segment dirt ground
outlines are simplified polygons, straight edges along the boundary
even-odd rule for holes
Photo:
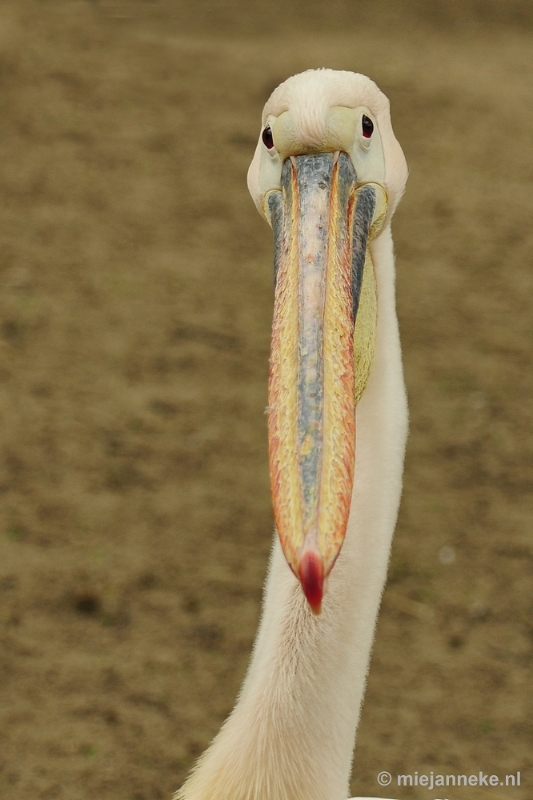
[[[356,750],[353,793],[429,799],[444,795],[421,788],[380,790],[375,777],[382,770],[399,773],[521,774],[521,788],[448,789],[449,800],[533,798],[532,620],[533,518],[532,404],[533,282],[533,5],[507,0],[420,3],[344,0],[205,2],[84,2],[29,0],[0,6],[0,418],[2,431],[0,477],[0,800],[156,800],[170,797],[231,709],[249,659],[273,529],[266,460],[266,381],[272,301],[272,236],[248,197],[244,178],[259,130],[260,111],[271,90],[285,77],[309,67],[326,66],[368,73],[391,98],[394,126],[412,173],[394,225],[398,262],[398,299],[411,417],[405,488]]]

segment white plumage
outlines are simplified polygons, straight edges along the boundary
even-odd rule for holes
[[[375,351],[368,382],[356,409],[356,467],[347,533],[341,553],[329,577],[321,615],[312,615],[299,583],[287,565],[277,538],[274,542],[261,621],[249,670],[234,710],[178,794],[176,800],[343,800],[347,797],[355,739],[377,617],[399,505],[408,419],[395,300],[395,270],[390,218],[404,190],[407,172],[404,156],[391,128],[388,100],[368,77],[351,73],[320,69],[292,77],[275,91],[265,107],[262,131],[266,121],[290,109],[299,140],[317,149],[324,134],[328,107],[369,108],[379,130],[385,174],[373,176],[370,162],[365,180],[381,182],[388,194],[388,213],[382,233],[369,244],[376,276],[378,312]],[[249,188],[258,207],[262,210],[261,161],[264,157],[261,137],[249,173]]]

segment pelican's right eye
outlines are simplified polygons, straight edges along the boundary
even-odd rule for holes
[[[262,140],[265,146],[270,150],[274,147],[274,143],[272,131],[269,125],[262,131]]]

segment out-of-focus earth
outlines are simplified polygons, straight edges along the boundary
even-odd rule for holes
[[[261,108],[274,87],[289,75],[310,67],[328,66],[370,74],[391,100],[394,127],[411,169],[408,189],[394,220],[398,303],[411,416],[405,487],[356,748],[352,793],[401,797],[503,800],[533,797],[532,611],[533,527],[533,6],[525,0],[402,2],[340,0],[208,2],[22,0],[0,6],[0,624],[0,799],[5,800],[157,800],[170,797],[230,711],[244,675],[257,625],[273,527],[268,479],[265,407],[273,281],[271,233],[248,197],[245,178],[259,132]],[[396,788],[397,773],[521,774],[521,788]],[[395,777],[389,789],[379,787],[375,776],[386,769]]]

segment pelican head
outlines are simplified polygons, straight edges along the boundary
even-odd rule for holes
[[[270,474],[275,520],[285,558],[299,580],[312,611],[320,613],[326,578],[332,570],[343,543],[351,507],[356,445],[356,405],[364,390],[371,367],[377,326],[378,301],[376,278],[368,244],[385,230],[405,187],[407,169],[403,153],[392,131],[388,100],[372,81],[361,74],[323,69],[311,70],[289,78],[274,91],[264,108],[260,136],[248,176],[248,187],[258,209],[273,229],[275,249],[275,299],[270,364],[268,412]]]

